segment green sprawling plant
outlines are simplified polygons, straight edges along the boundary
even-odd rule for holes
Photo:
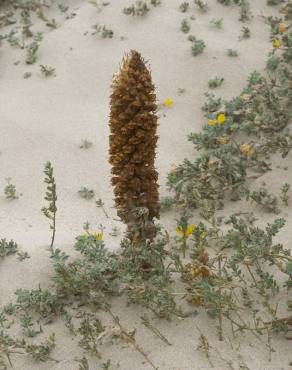
[[[49,202],[49,203],[47,207],[43,207],[42,210],[43,214],[50,220],[50,228],[52,231],[51,241],[50,246],[50,250],[53,251],[53,247],[55,238],[56,230],[56,216],[57,208],[56,204],[57,200],[56,185],[53,170],[53,168],[50,162],[46,162],[44,173],[46,176],[44,181],[47,185],[47,189],[45,197],[45,200]]]
[[[110,126],[110,160],[113,167],[113,181],[117,209],[120,217],[128,226],[128,237],[122,240],[120,250],[113,252],[107,249],[103,237],[104,226],[100,225],[99,232],[90,231],[88,222],[84,228],[84,233],[75,239],[74,258],[57,248],[53,248],[56,226],[56,186],[52,166],[49,161],[45,166],[46,200],[48,204],[42,211],[49,220],[52,233],[50,258],[52,263],[53,273],[50,289],[17,289],[15,303],[6,304],[0,313],[0,366],[4,369],[11,365],[14,354],[28,354],[36,361],[56,361],[51,355],[56,343],[54,334],[39,344],[36,339],[49,323],[61,319],[70,333],[75,336],[81,348],[98,359],[101,369],[111,369],[111,361],[100,360],[103,342],[107,339],[122,341],[138,352],[152,369],[158,369],[135,338],[135,331],[124,327],[119,317],[114,313],[111,305],[113,298],[124,295],[127,304],[140,305],[156,317],[170,320],[173,316],[184,317],[203,312],[216,322],[219,339],[224,339],[230,326],[233,336],[250,330],[255,336],[268,336],[268,348],[272,353],[271,338],[272,333],[286,333],[292,325],[292,262],[291,251],[277,241],[278,235],[284,231],[285,219],[279,216],[271,223],[257,225],[256,212],[237,212],[225,218],[219,213],[228,201],[250,206],[247,201],[251,201],[261,206],[261,212],[268,210],[279,213],[280,199],[286,207],[289,201],[289,184],[284,183],[277,198],[265,184],[255,189],[253,180],[273,170],[272,155],[276,153],[286,158],[292,147],[292,136],[288,128],[291,122],[292,39],[290,7],[283,9],[285,19],[268,17],[265,21],[271,25],[271,39],[273,50],[269,56],[264,76],[255,71],[249,76],[247,85],[238,96],[226,101],[212,93],[206,94],[206,102],[202,108],[205,124],[201,132],[189,134],[189,139],[195,146],[197,158],[185,160],[169,173],[167,182],[173,197],[162,197],[158,204],[157,174],[154,167],[157,121],[154,88],[147,68],[139,53],[133,51],[125,58],[119,74],[115,77],[112,88]],[[159,207],[165,210],[176,206],[176,235],[174,239],[162,228],[154,225],[154,218],[159,216]],[[143,325],[166,344],[171,344],[145,313],[141,318]],[[206,336],[198,329],[200,334],[197,348],[210,360],[211,347]],[[17,251],[16,243],[1,239],[0,244],[0,255],[4,257]],[[250,15],[247,1],[217,0],[224,5],[234,3],[241,6],[242,20],[246,20]],[[15,338],[8,332],[17,322],[22,332],[23,338]],[[89,370],[87,357],[76,360],[81,370]],[[214,78],[209,84],[211,88],[219,86],[222,79]],[[96,206],[102,208],[107,218],[102,199],[97,199]],[[103,323],[100,316],[106,316],[112,324],[108,326]],[[26,34],[30,29],[30,22],[26,20]],[[227,365],[232,368],[229,361],[223,358]],[[191,308],[185,311],[185,303]],[[195,216],[199,222],[192,223]]]

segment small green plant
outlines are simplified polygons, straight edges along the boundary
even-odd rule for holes
[[[285,2],[284,0],[267,0],[267,5],[269,6],[273,6],[281,4]]]
[[[123,13],[127,15],[136,16],[145,16],[149,11],[150,10],[146,2],[145,2],[141,0],[137,0],[136,3],[128,7],[126,7],[123,9]]]
[[[50,161],[48,161],[45,165],[44,173],[45,175],[45,179],[44,181],[46,185],[47,183],[47,189],[46,194],[44,199],[49,202],[48,206],[42,208],[42,212],[44,216],[48,218],[50,222],[50,228],[52,231],[51,241],[50,246],[50,250],[53,251],[53,247],[55,238],[56,230],[56,218],[57,208],[56,204],[57,200],[56,185],[54,175],[54,171]]]
[[[30,254],[29,256],[28,252],[19,251],[17,254],[18,257],[16,258],[20,261],[24,261],[22,260],[28,259],[30,258]]]
[[[183,33],[187,33],[189,32],[191,27],[190,26],[188,19],[187,20],[186,18],[181,21],[181,26],[180,28]]]
[[[228,49],[227,51],[227,55],[230,57],[237,57],[238,55],[238,51],[233,49]]]
[[[151,0],[150,3],[151,5],[155,7],[159,5],[161,5],[161,0]]]
[[[88,360],[87,358],[83,356],[81,359],[76,358],[73,360],[79,364],[78,370],[90,370]]]
[[[277,204],[277,200],[276,196],[271,193],[267,188],[263,187],[259,188],[259,189],[252,192],[248,192],[247,199],[248,200],[249,198],[256,202],[257,203],[263,206],[266,210],[271,211],[275,213],[279,213],[279,210]]]
[[[171,208],[175,203],[174,198],[169,196],[165,196],[160,198],[160,208],[161,212],[167,211],[167,210],[171,209]]]
[[[243,26],[245,27],[242,27],[241,31],[240,40],[242,39],[246,39],[250,38],[251,34],[250,30],[247,26]]]
[[[20,316],[20,325],[22,328],[24,336],[31,337],[31,338],[36,336],[37,335],[41,332],[41,329],[36,330],[34,327],[34,323],[32,321],[32,317],[27,313],[25,313]]]
[[[0,257],[3,258],[9,255],[10,255],[14,254],[18,252],[18,247],[17,243],[12,240],[8,241],[4,238],[5,239],[0,239]]]
[[[205,1],[201,0],[194,0],[194,3],[200,11],[205,12],[209,9],[208,5]]]
[[[285,206],[288,206],[288,202],[290,197],[289,198],[288,192],[290,189],[290,184],[286,183],[281,187],[281,193],[280,197],[282,201]]]
[[[32,73],[30,72],[25,72],[23,76],[24,79],[27,79],[31,77],[32,75]]]
[[[104,203],[100,197],[99,199],[97,199],[95,203],[96,203],[96,207],[99,208],[101,208],[103,212],[107,219],[108,217],[109,219],[109,216],[105,209],[104,204]]]
[[[193,56],[196,56],[202,53],[203,53],[204,50],[206,46],[205,42],[203,40],[197,39],[193,36],[192,36],[191,40],[190,38],[188,39],[192,41],[191,51]]]
[[[35,41],[34,41],[27,47],[26,64],[34,64],[37,60],[37,52],[39,48],[39,44]]]
[[[94,190],[90,189],[89,190],[86,186],[82,186],[80,190],[78,191],[78,195],[79,194],[81,198],[88,200],[92,199],[94,196],[95,195]]]
[[[88,314],[84,314],[84,316],[81,321],[80,326],[77,330],[78,334],[80,334],[82,338],[79,342],[80,346],[91,354],[101,358],[101,355],[98,349],[98,343],[100,334],[105,330],[100,320],[92,315]]]
[[[247,0],[241,0],[239,1],[240,11],[240,16],[239,20],[242,22],[246,22],[250,20],[252,15],[251,13],[249,1]]]
[[[218,0],[216,1],[222,4],[227,6],[231,5],[232,0]]]
[[[13,184],[11,182],[12,179],[9,177],[5,179],[7,183],[5,187],[4,188],[4,193],[6,198],[12,200],[17,199],[18,197],[16,194],[16,186]]]
[[[187,12],[187,11],[189,8],[189,2],[182,2],[179,7],[179,11],[183,13]]]
[[[41,65],[40,64],[40,68],[42,75],[44,75],[46,77],[54,76],[55,74],[55,68],[49,66]]]
[[[211,27],[218,29],[222,29],[223,25],[223,18],[219,18],[221,19],[212,19],[209,23]]]
[[[84,139],[81,141],[81,145],[80,143],[79,148],[84,149],[88,149],[92,147],[93,145],[94,144],[90,141],[86,139]]]
[[[54,18],[50,20],[47,20],[46,25],[48,27],[52,29],[54,29],[58,28],[58,25],[55,19]]]
[[[92,26],[92,28],[96,31],[91,34],[96,35],[98,35],[103,38],[113,38],[114,34],[114,32],[110,29],[109,29],[105,26],[100,26],[96,24],[97,25]]]
[[[222,84],[224,80],[224,78],[221,78],[216,76],[216,77],[209,80],[208,83],[209,88],[216,88],[222,85]]]
[[[56,345],[55,340],[55,336],[56,335],[52,334],[43,343],[39,344],[27,344],[25,348],[26,352],[27,353],[32,357],[34,361],[39,362],[45,362],[49,360],[51,361],[58,362],[58,361],[52,358],[51,354]]]

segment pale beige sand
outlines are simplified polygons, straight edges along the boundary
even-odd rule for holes
[[[242,41],[237,40],[243,23],[238,22],[238,7],[223,7],[214,0],[209,0],[210,11],[203,15],[192,6],[188,13],[183,14],[178,11],[179,0],[166,0],[142,19],[125,16],[120,11],[132,2],[124,0],[111,0],[111,4],[100,13],[88,1],[77,0],[68,4],[77,17],[66,21],[57,9],[49,11],[51,18],[55,17],[61,27],[51,31],[45,30],[44,39],[41,43],[38,62],[32,66],[24,65],[24,52],[13,49],[3,42],[0,52],[0,79],[1,83],[0,102],[0,185],[2,194],[0,198],[0,237],[13,238],[32,258],[21,263],[11,256],[0,263],[0,305],[12,299],[17,288],[47,287],[52,271],[47,248],[50,238],[47,221],[39,211],[44,204],[43,166],[48,159],[53,163],[58,190],[58,209],[56,246],[71,253],[75,236],[82,232],[83,223],[88,220],[95,230],[101,222],[106,227],[105,240],[108,248],[117,249],[120,241],[108,235],[113,225],[123,230],[123,225],[113,219],[116,215],[113,205],[108,158],[108,106],[111,79],[125,52],[136,48],[150,62],[159,101],[171,96],[174,102],[174,107],[160,111],[157,166],[160,175],[161,195],[166,194],[165,179],[171,165],[195,154],[192,146],[187,140],[187,133],[199,130],[204,121],[200,107],[204,103],[208,79],[217,75],[226,79],[217,92],[224,97],[232,97],[239,93],[249,73],[254,69],[263,70],[270,47],[269,30],[259,15],[275,14],[275,8],[265,7],[266,0],[256,0],[252,2],[253,19],[250,23],[252,38]],[[137,340],[160,370],[204,370],[212,368],[204,356],[196,350],[199,334],[196,325],[207,335],[211,344],[218,349],[224,358],[233,360],[234,369],[240,369],[241,357],[250,370],[288,370],[291,359],[291,343],[282,337],[275,338],[273,345],[276,351],[273,355],[272,362],[268,362],[268,351],[264,343],[246,335],[233,342],[234,349],[227,343],[220,343],[217,338],[215,325],[203,314],[191,319],[170,322],[154,320],[157,325],[173,345],[167,346],[141,325],[139,317],[143,311],[135,306],[125,310],[123,302],[114,303],[114,312],[120,315],[126,327],[137,328]],[[79,368],[73,357],[82,355],[82,351],[60,323],[45,327],[45,333],[56,332],[58,346],[53,355],[60,363],[33,364],[28,358],[14,356],[14,370],[48,369],[71,370]],[[132,348],[108,345],[103,348],[104,360],[111,358],[114,365],[119,361],[121,370],[151,369]],[[180,21],[193,13],[197,19],[191,21],[191,33],[204,40],[207,46],[202,56],[192,57],[187,36],[180,31]],[[94,202],[81,199],[76,192],[84,185],[94,189],[98,197],[102,198],[111,219],[106,218],[100,209],[96,209]],[[278,169],[258,180],[271,183],[276,193],[284,182],[292,182],[291,173]],[[9,175],[22,196],[16,201],[6,201],[2,190]],[[101,39],[92,35],[91,25],[104,24],[115,32],[113,39]],[[288,247],[292,240],[292,216],[287,215],[287,226],[278,238]],[[46,79],[40,74],[39,63],[56,67],[56,77]],[[225,370],[229,367],[213,351],[212,362],[215,370]],[[225,23],[222,30],[210,29],[209,20],[222,17]],[[162,217],[161,224],[174,231],[174,213]],[[78,149],[82,139],[90,139],[95,145],[87,150]],[[228,47],[239,50],[239,58],[230,58],[225,54]],[[91,369],[101,369],[101,364],[90,358]],[[34,30],[44,29],[43,23],[36,19]],[[21,77],[29,70],[34,74],[26,81]],[[261,221],[272,220],[274,215],[265,215]],[[183,96],[177,93],[178,88],[187,89]],[[233,204],[225,209],[227,213],[235,210]],[[16,66],[12,63],[19,60],[20,64]]]

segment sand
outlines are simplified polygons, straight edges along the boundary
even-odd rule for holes
[[[87,1],[76,0],[65,2],[76,15],[67,21],[57,8],[53,7],[48,13],[60,26],[54,30],[47,30],[39,19],[35,19],[33,30],[45,30],[37,64],[26,66],[24,51],[13,49],[4,41],[0,50],[1,111],[0,134],[0,237],[13,238],[32,258],[19,263],[14,256],[1,261],[0,278],[0,305],[5,304],[14,298],[14,291],[18,288],[48,287],[52,271],[47,248],[50,240],[48,224],[40,209],[44,204],[43,164],[49,159],[54,166],[58,196],[58,205],[56,246],[69,253],[74,253],[72,245],[76,236],[81,233],[84,222],[88,221],[95,231],[100,223],[105,226],[105,243],[112,250],[119,248],[119,238],[108,235],[115,225],[123,234],[124,226],[117,221],[110,181],[110,167],[108,163],[108,124],[110,85],[113,73],[117,71],[124,54],[131,49],[137,49],[150,63],[159,102],[170,96],[174,103],[172,107],[160,109],[158,150],[156,163],[159,174],[160,192],[162,196],[167,194],[165,181],[172,164],[178,164],[186,157],[194,157],[195,152],[186,134],[199,131],[204,121],[201,108],[209,79],[216,76],[224,77],[225,81],[215,93],[226,98],[236,96],[244,85],[248,74],[255,69],[263,71],[270,47],[269,29],[260,16],[274,14],[277,8],[265,6],[266,0],[252,1],[253,20],[249,23],[252,36],[249,40],[238,41],[242,23],[238,21],[238,7],[223,7],[214,0],[209,0],[210,10],[204,14],[195,9],[193,5],[188,13],[178,12],[179,0],[163,0],[162,5],[154,8],[142,19],[123,15],[121,10],[131,2],[124,0],[113,0],[100,13]],[[115,302],[113,309],[121,318],[126,327],[137,328],[137,340],[160,370],[226,370],[228,366],[214,349],[211,358],[212,365],[197,349],[199,335],[198,326],[224,358],[233,361],[234,369],[246,369],[239,364],[245,363],[250,370],[288,370],[291,357],[291,344],[283,337],[275,338],[273,344],[276,351],[269,362],[266,345],[245,334],[232,344],[218,341],[216,330],[204,314],[197,317],[169,322],[155,320],[157,325],[173,345],[168,347],[142,325],[139,317],[145,311],[136,307],[125,308],[122,300]],[[82,351],[60,322],[45,327],[47,333],[55,331],[58,345],[53,355],[60,363],[35,364],[23,356],[14,356],[14,370],[73,370],[79,368],[73,357],[82,357]],[[111,359],[113,365],[120,363],[119,369],[126,370],[151,369],[136,351],[121,345],[107,345],[102,350],[104,361]],[[190,21],[191,33],[207,42],[204,53],[196,57],[192,56],[187,35],[180,31],[180,21],[193,14],[196,18]],[[87,201],[79,197],[78,191],[83,185],[95,190],[96,196],[102,198],[110,218],[106,218],[101,209],[97,209],[93,200]],[[280,185],[292,179],[291,175],[279,169],[259,180],[269,182],[274,190],[279,192]],[[5,198],[3,192],[6,177],[11,177],[20,198],[11,202]],[[92,26],[98,23],[114,30],[114,39],[102,39],[92,33]],[[286,211],[287,226],[278,238],[288,246],[292,240],[292,217]],[[160,222],[175,233],[175,216],[174,212],[164,215]],[[40,74],[40,63],[56,68],[56,76],[47,78]],[[208,26],[212,18],[223,18],[223,30],[217,30]],[[82,139],[93,141],[93,147],[86,150],[79,148]],[[228,48],[239,50],[239,58],[230,58],[225,54]],[[91,369],[101,369],[101,362],[90,357]],[[262,220],[270,222],[275,216],[265,215]],[[23,79],[24,72],[32,72],[32,78]],[[179,88],[186,89],[182,95],[177,92]],[[227,207],[225,213],[233,210]]]

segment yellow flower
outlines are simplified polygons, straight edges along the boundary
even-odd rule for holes
[[[217,142],[222,145],[224,145],[228,143],[229,141],[229,139],[225,137],[222,136],[217,138]]]
[[[190,236],[192,234],[196,227],[196,225],[192,224],[193,225],[188,225],[185,231],[184,232],[181,226],[177,226],[176,230],[179,236],[182,237],[186,238]]]
[[[92,235],[94,236],[97,241],[101,241],[103,238],[103,233],[93,233]]]
[[[240,146],[240,150],[243,154],[247,156],[251,156],[253,154],[253,150],[250,144],[245,143]]]
[[[209,119],[208,124],[211,126],[215,126],[216,124],[216,120],[212,119]]]
[[[171,107],[173,104],[173,100],[172,99],[168,97],[168,99],[167,97],[164,101],[164,105],[167,107]]]
[[[217,120],[220,125],[223,124],[224,124],[225,120],[226,122],[226,117],[224,113],[220,113],[217,117]]]
[[[273,47],[276,48],[276,49],[281,47],[282,43],[283,42],[279,39],[277,38],[273,40],[272,43]]]
[[[286,32],[287,28],[285,24],[286,23],[280,22],[282,23],[279,23],[278,29],[279,33],[283,33]]]

